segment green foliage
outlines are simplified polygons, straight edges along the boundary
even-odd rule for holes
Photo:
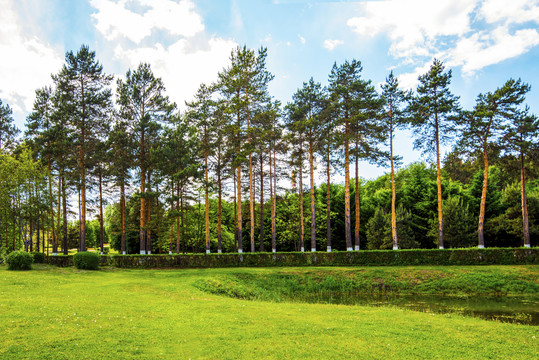
[[[498,265],[539,264],[539,249],[531,248],[490,248],[482,249],[472,248],[470,249],[451,249],[441,250],[435,249],[385,250],[369,250],[350,252],[296,252],[225,254],[157,255],[115,255],[103,256],[103,263],[111,266],[123,268],[170,268],[174,267],[187,268],[244,267],[301,266],[393,266],[416,265]],[[52,256],[47,258],[48,263],[63,267],[70,266],[74,260],[74,256]],[[99,264],[99,254],[90,253],[96,257]]]
[[[97,252],[89,252],[85,251],[83,252],[77,252],[73,257],[73,262],[76,268],[80,269],[89,270],[96,270],[99,268],[100,256]]]
[[[391,249],[393,245],[391,230],[391,213],[385,211],[381,208],[377,208],[374,214],[369,220],[367,224],[367,245],[368,249]],[[412,229],[412,215],[410,211],[404,208],[404,206],[400,203],[396,210],[398,244],[400,249],[409,249],[419,247],[419,243],[415,240],[415,235]]]
[[[8,270],[31,270],[32,266],[33,258],[31,254],[27,252],[23,251],[14,251],[8,254],[6,258],[6,262],[8,266]]]
[[[45,261],[45,254],[40,252],[32,252],[31,254],[33,258],[33,263],[44,263]]]

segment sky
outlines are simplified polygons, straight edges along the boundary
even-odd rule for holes
[[[519,78],[533,86],[526,99],[533,113],[539,113],[539,0],[397,0],[373,1],[229,0],[0,0],[0,99],[11,106],[17,127],[23,130],[26,117],[31,111],[36,89],[52,84],[51,75],[60,71],[67,51],[76,52],[84,43],[94,50],[106,73],[122,78],[129,68],[136,68],[141,61],[150,63],[155,74],[163,79],[169,97],[183,111],[201,83],[210,83],[216,80],[218,72],[228,66],[231,51],[240,44],[254,49],[268,47],[267,69],[276,76],[269,86],[270,94],[284,104],[290,101],[293,93],[311,78],[325,86],[333,64],[355,59],[360,60],[363,66],[362,77],[371,80],[378,90],[391,70],[395,73],[404,89],[413,89],[418,85],[417,77],[427,71],[434,58],[440,59],[452,73],[451,91],[459,97],[463,108],[473,108],[477,94],[495,90],[511,78]],[[404,164],[422,159],[420,151],[414,151],[411,131],[403,130],[395,135],[395,152],[403,156]],[[360,177],[374,178],[389,170],[362,163]]]

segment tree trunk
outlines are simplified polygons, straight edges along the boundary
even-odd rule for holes
[[[350,181],[349,148],[349,142],[347,137],[349,132],[349,124],[350,123],[346,122],[345,127],[345,139],[344,143],[345,149],[345,237],[346,241],[347,251],[352,251],[351,230],[351,225],[350,202]]]
[[[218,208],[217,229],[218,249],[218,253],[222,253],[222,192],[221,171],[220,150],[219,148],[218,170],[217,174],[218,186]]]
[[[237,166],[237,186],[236,184],[237,191],[237,195],[236,199],[237,203],[237,226],[238,246],[238,252],[241,253],[243,252],[242,239],[242,219],[241,196],[241,166]]]
[[[522,150],[520,154],[521,172],[521,201],[522,205],[523,227],[523,243],[524,247],[531,247],[530,240],[529,226],[528,215],[527,205],[526,184],[525,174],[524,161],[524,156]]]
[[[311,211],[311,251],[316,253],[316,220],[315,199],[314,176],[314,154],[313,145],[311,141],[309,144],[309,148],[310,178],[310,189]]]
[[[85,178],[86,174],[85,163],[85,154],[84,150],[85,136],[85,130],[83,127],[82,132],[82,136],[80,149],[81,183],[81,200],[80,231],[80,251],[86,251],[86,198],[86,187]]]
[[[391,173],[392,200],[391,205],[391,223],[393,246],[393,250],[398,250],[398,244],[396,222],[396,212],[395,208],[396,204],[396,194],[394,172],[393,146],[393,125],[394,124],[390,123],[390,151]],[[392,118],[392,114],[390,111],[390,118]]]
[[[272,150],[270,150],[269,155],[269,166],[270,188],[270,201],[271,211],[270,209],[271,217],[271,229],[272,227],[271,236],[272,240],[271,241],[272,252],[276,252],[276,248],[273,224],[275,215],[274,210],[274,203],[275,199],[274,198],[273,185],[272,156]]]
[[[180,242],[181,234],[180,229],[181,231],[180,222],[180,216],[181,212],[180,203],[180,183],[178,183],[177,192],[177,198],[178,196],[177,205],[178,215],[176,220],[177,224],[176,233],[176,253],[179,254],[180,252]]]
[[[100,225],[100,245],[101,251],[100,249],[101,254],[103,254],[104,248],[104,235],[103,218],[103,214],[102,187],[102,172],[100,168],[99,175],[99,199],[100,213],[99,217]]]
[[[330,153],[328,150],[327,157],[327,165],[326,169],[327,179],[327,184],[326,188],[327,192],[327,211],[326,215],[327,229],[327,252],[331,252],[332,250],[331,233],[332,233],[331,228],[331,206],[330,183]]]
[[[67,201],[66,186],[65,175],[63,171],[62,171],[61,175],[62,181],[62,197],[63,217],[63,221],[62,225],[63,229],[63,243],[64,255],[68,255],[68,236],[67,231],[68,233],[67,226]]]
[[[120,198],[121,226],[121,251],[123,255],[127,254],[126,243],[126,211],[125,206],[126,208],[125,199],[125,185],[123,180],[123,178],[121,182],[120,193]]]
[[[205,235],[206,249],[206,253],[210,254],[210,240],[209,217],[209,205],[208,182],[209,181],[208,174],[208,155],[207,150],[205,150],[204,155],[204,161],[205,167],[204,171],[205,175]]]
[[[260,253],[265,251],[264,246],[264,184],[263,177],[264,179],[263,162],[263,155],[261,151],[260,156],[260,245],[259,249]]]
[[[358,150],[358,146],[356,142],[355,170],[355,250],[358,251],[360,250],[360,240],[359,236],[360,224],[360,202],[359,189],[358,158],[357,154]]]
[[[147,218],[145,223],[147,228],[146,231],[146,238],[145,242],[146,254],[151,254],[151,198],[149,198],[146,203],[147,212],[146,213]],[[151,171],[148,171],[148,189],[147,194],[151,194]]]
[[[52,232],[53,243],[55,242],[56,234],[55,235],[54,210],[53,200],[52,187],[52,179],[51,162],[50,157],[49,155],[48,164],[48,179],[49,197],[49,201],[50,205],[49,209],[50,217],[50,229]],[[48,253],[48,247],[47,249],[47,255]],[[6,243],[7,241],[7,236],[6,238]]]
[[[487,155],[486,142],[483,147],[484,171],[484,175],[482,193],[481,197],[479,217],[478,230],[478,248],[484,248],[484,227],[485,213],[487,192],[488,180],[488,159]]]
[[[437,172],[437,184],[438,206],[438,240],[439,248],[442,249],[444,248],[443,237],[443,218],[442,199],[441,176],[440,156],[439,145],[439,131],[437,113],[435,119],[435,132],[436,150]]]
[[[140,199],[141,203],[140,214],[140,254],[146,254],[145,237],[145,227],[146,209],[145,192],[146,172],[144,164],[144,145],[145,147],[144,138],[144,130],[141,136],[140,147],[140,151],[141,155],[140,164],[141,177],[140,186],[140,193],[141,197]]]
[[[232,168],[233,178],[233,188],[234,196],[233,194],[234,208],[234,252],[239,250],[238,249],[238,236],[237,215],[237,202],[236,177],[236,173],[235,168]]]
[[[60,223],[60,210],[61,202],[60,204],[61,196],[62,180],[63,180],[59,173],[58,180],[58,196],[57,211],[56,216],[57,234],[59,235]],[[53,236],[52,253],[53,255],[57,255],[58,251],[58,246],[59,236],[57,236],[58,237]]]
[[[299,228],[300,242],[300,246],[301,252],[305,252],[304,235],[304,218],[303,187],[303,160],[300,152],[299,176],[299,186],[298,190],[299,194]]]

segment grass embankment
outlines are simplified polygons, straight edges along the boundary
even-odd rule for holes
[[[466,266],[456,267],[442,267],[423,267],[411,268],[393,267],[389,268],[375,267],[339,269],[318,268],[314,269],[302,268],[257,272],[250,269],[246,271],[238,270],[200,280],[194,284],[199,288],[208,292],[243,299],[274,301],[299,301],[315,299],[317,294],[322,295],[328,293],[370,295],[420,295],[469,296],[526,296],[539,294],[539,274],[537,266],[501,266],[479,267]]]
[[[34,265],[34,270],[27,272],[11,272],[0,266],[0,359],[137,359],[216,358],[220,359],[257,358],[370,359],[445,358],[481,359],[485,358],[514,359],[538,358],[537,327],[494,322],[458,316],[429,314],[391,308],[240,300],[206,293],[193,286],[209,279],[235,278],[240,275],[271,279],[276,276],[300,274],[306,270],[295,268],[257,269],[134,270],[79,271],[73,268],[57,268],[46,265]],[[536,285],[539,266],[486,267],[461,269],[465,272],[492,272],[492,276],[511,276],[528,279],[534,275]],[[370,268],[384,279],[387,271],[391,274],[406,273],[411,271],[440,272],[439,268]],[[366,272],[366,268],[332,269],[343,273]],[[314,282],[320,268],[309,268]],[[449,273],[460,268],[449,268]]]

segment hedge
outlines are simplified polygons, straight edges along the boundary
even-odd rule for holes
[[[441,250],[437,249],[393,250],[376,250],[345,252],[323,252],[257,253],[201,254],[177,255],[104,255],[100,257],[100,266],[110,266],[123,268],[191,268],[232,267],[304,266],[396,266],[419,265],[501,265],[528,264],[539,264],[539,248],[491,248],[481,249],[473,248],[471,249],[449,249]],[[61,267],[73,265],[73,255],[68,255],[47,256],[46,262]]]

